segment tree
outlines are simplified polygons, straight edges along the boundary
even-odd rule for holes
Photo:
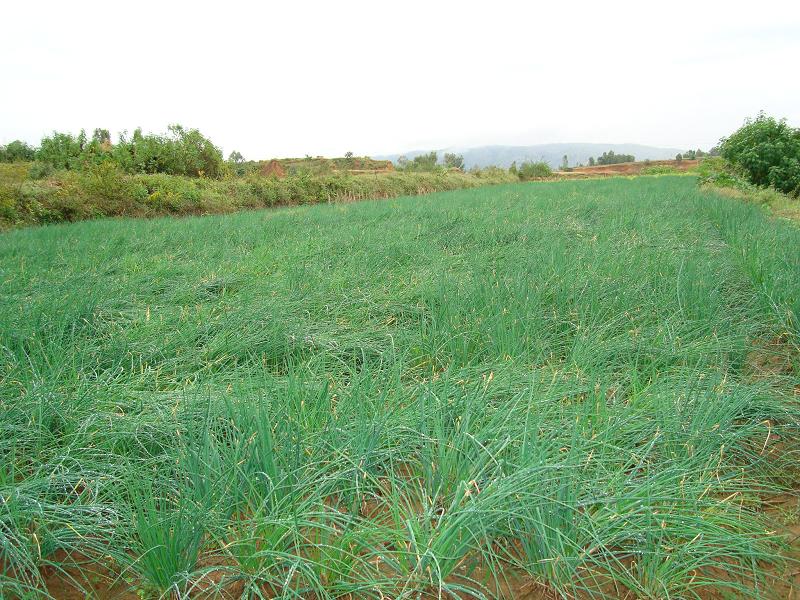
[[[683,156],[681,153],[677,153],[679,154],[676,154],[675,160],[680,162],[681,161],[683,160]]]
[[[410,166],[412,170],[423,171],[432,171],[436,169],[438,160],[437,152],[431,151],[430,153],[418,155],[413,160]]]
[[[594,157],[589,157],[588,162],[589,166],[595,166],[596,163]]]
[[[28,145],[27,143],[20,140],[15,140],[4,146],[0,146],[0,162],[32,161],[35,157],[35,149]]]
[[[525,161],[520,165],[518,173],[519,178],[524,181],[534,179],[544,178],[552,176],[552,170],[546,162],[542,161],[535,162],[529,161]]]
[[[625,154],[615,154],[613,150],[609,150],[611,151],[605,152],[599,157],[597,159],[596,163],[599,165],[609,165],[635,161],[635,157],[633,155]]]
[[[244,158],[242,154],[235,150],[229,154],[228,161],[234,164],[240,164],[244,162]]]
[[[93,130],[92,141],[102,145],[111,145],[111,137],[108,129],[97,128]]]
[[[509,173],[513,175],[517,175],[518,171],[516,161],[513,161],[509,168]]]
[[[747,119],[744,125],[730,136],[721,140],[720,155],[744,174],[751,183],[760,186],[771,186],[784,193],[800,194],[800,130],[789,126],[785,119],[777,120],[760,112],[755,120]]]
[[[179,125],[170,125],[167,135],[144,134],[137,128],[129,140],[124,132],[120,136],[119,143],[111,147],[107,130],[96,129],[90,142],[83,129],[77,137],[70,134],[54,132],[51,136],[43,138],[35,158],[57,169],[82,169],[108,161],[114,162],[124,171],[131,173],[161,173],[190,176],[220,177],[224,163],[222,151],[196,129],[186,129]]]
[[[345,158],[350,159],[352,159],[353,155],[353,152],[349,151],[345,153]]]
[[[36,154],[37,160],[50,165],[56,169],[66,169],[77,168],[79,164],[79,160],[83,149],[83,145],[81,141],[81,136],[76,137],[70,134],[66,133],[53,132],[51,136],[44,137],[41,141],[39,149]]]
[[[457,169],[463,171],[464,167],[464,160],[463,155],[452,153],[444,153],[444,165],[449,169]]]
[[[561,170],[565,170],[565,171],[569,169],[569,163],[568,156],[565,154],[562,158]]]

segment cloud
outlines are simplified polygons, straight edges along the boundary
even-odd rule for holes
[[[248,157],[387,152],[417,148],[498,143],[539,143],[565,141],[630,142],[679,147],[707,147],[761,109],[800,123],[800,78],[790,76],[799,58],[800,12],[795,3],[765,1],[754,10],[752,3],[676,2],[665,4],[574,2],[569,4],[440,2],[250,3],[145,2],[15,3],[4,9],[7,27],[0,45],[0,112],[4,117],[0,141],[22,138],[34,143],[47,131],[105,127],[115,132],[140,126],[158,132],[174,121],[197,127],[228,150],[238,149]]]

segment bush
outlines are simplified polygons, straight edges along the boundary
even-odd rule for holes
[[[720,157],[705,158],[700,164],[698,169],[699,175],[699,183],[705,185],[710,185],[718,187],[733,188],[743,191],[749,191],[753,189],[753,185],[736,173],[735,173],[730,164]]]
[[[535,162],[527,161],[522,163],[518,169],[518,175],[519,179],[524,181],[528,180],[551,177],[552,175],[552,169],[546,162],[542,161]]]
[[[51,164],[37,161],[32,164],[31,165],[28,171],[28,177],[33,180],[40,180],[49,177],[53,174],[54,170],[53,166]]]
[[[671,166],[667,165],[649,165],[642,168],[640,172],[641,175],[658,175],[673,174],[680,173],[680,171]]]
[[[800,193],[800,129],[790,127],[785,120],[779,120],[766,116],[762,111],[755,120],[748,119],[742,127],[729,137],[721,141],[720,154],[735,167],[753,184],[759,186],[771,186],[781,192],[796,195]]]
[[[502,169],[490,168],[482,170],[478,176],[440,169],[434,172],[382,173],[367,176],[342,173],[315,175],[304,173],[278,178],[251,175],[245,178],[224,178],[219,180],[162,174],[127,174],[112,159],[96,164],[87,164],[79,171],[59,170],[46,180],[24,180],[29,168],[27,164],[0,165],[0,227],[25,223],[45,223],[124,215],[129,216],[180,215],[219,213],[270,206],[305,204],[394,197],[512,182],[514,178]],[[31,168],[50,168],[35,164]]]
[[[196,129],[186,129],[179,125],[171,125],[166,136],[142,133],[141,129],[135,130],[129,141],[123,133],[118,144],[111,146],[107,130],[97,129],[90,141],[83,130],[78,136],[55,132],[51,136],[43,138],[40,148],[36,154],[37,160],[56,169],[85,170],[101,164],[112,162],[125,172],[147,174],[163,173],[182,176],[220,178],[225,172],[225,164],[221,150]]]
[[[94,205],[99,213],[108,216],[128,214],[138,214],[142,212],[141,206],[148,198],[147,188],[139,182],[125,175],[123,171],[112,161],[107,161],[98,165],[94,165],[81,174],[81,189],[90,199],[90,204]]]
[[[591,167],[593,164],[600,165],[608,165],[617,164],[635,161],[635,156],[628,154],[617,154],[612,150],[605,152],[594,161],[594,159],[590,157],[589,163]]]
[[[4,146],[0,146],[0,162],[11,162],[32,161],[35,155],[35,149],[31,147],[26,143],[19,140],[15,140]]]
[[[75,169],[80,167],[80,159],[85,141],[85,135],[83,130],[80,135],[76,137],[70,134],[55,132],[49,137],[44,137],[41,142],[40,147],[36,154],[36,159],[40,162],[50,165],[56,169]]]
[[[0,222],[5,221],[12,222],[16,221],[18,217],[16,208],[17,202],[17,192],[15,188],[9,185],[0,183]]]
[[[403,156],[398,158],[397,169],[403,171],[409,171],[428,172],[435,171],[441,168],[438,164],[438,157],[437,152],[433,151],[428,153],[419,155],[413,158],[413,160],[409,161]]]
[[[463,171],[464,169],[464,160],[463,155],[452,153],[444,153],[444,166],[449,169],[455,169]]]

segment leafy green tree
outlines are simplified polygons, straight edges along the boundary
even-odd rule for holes
[[[800,194],[800,130],[789,126],[785,119],[777,120],[761,112],[754,120],[748,119],[743,126],[727,138],[721,140],[720,155],[742,172],[751,183],[760,186],[771,186],[784,193]]]
[[[93,130],[92,141],[102,145],[111,145],[111,138],[109,130],[105,129],[97,128]]]
[[[85,135],[83,131],[77,137],[67,133],[53,132],[52,136],[47,136],[42,139],[38,150],[36,154],[36,159],[51,166],[56,169],[74,169],[79,167],[85,139]]]
[[[130,173],[164,173],[176,175],[218,177],[222,174],[224,163],[221,150],[215,146],[196,129],[186,129],[179,125],[172,125],[165,136],[142,133],[141,129],[136,129],[130,139],[123,131],[118,144],[111,146],[107,130],[97,129],[89,142],[83,129],[78,136],[55,132],[50,136],[43,138],[39,149],[36,153],[36,159],[57,169],[82,169],[108,161],[113,162],[124,171]]]
[[[591,166],[595,166],[596,162],[594,157],[589,157],[588,161],[588,165]]]
[[[676,154],[675,160],[679,162],[683,160],[683,156],[681,153],[677,153],[679,154]]]
[[[565,171],[569,169],[569,160],[567,155],[566,154],[562,157],[561,170],[565,170]]]
[[[464,167],[464,160],[463,155],[452,153],[444,153],[444,165],[449,169],[457,169],[463,171]]]
[[[518,173],[519,178],[524,181],[527,180],[545,178],[552,176],[552,170],[546,162],[542,161],[533,162],[531,161],[525,161],[520,165]]]
[[[617,154],[612,150],[605,152],[596,160],[598,165],[609,165],[635,161],[635,156],[628,154]]]
[[[513,175],[518,175],[518,170],[517,165],[515,160],[510,166],[509,169],[509,173]]]
[[[437,152],[433,151],[432,152],[416,156],[407,166],[406,168],[415,171],[433,171],[437,169],[438,157]]]
[[[35,158],[36,150],[27,144],[27,143],[20,140],[15,140],[4,146],[0,146],[0,162],[9,162],[30,161]]]
[[[228,161],[234,164],[240,164],[244,162],[244,158],[242,154],[235,150],[229,154]]]

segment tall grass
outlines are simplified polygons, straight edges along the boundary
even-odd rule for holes
[[[124,216],[151,217],[161,215],[188,215],[215,214],[279,206],[341,202],[423,194],[509,182],[516,179],[503,170],[494,169],[468,173],[441,170],[427,173],[395,172],[364,174],[299,172],[283,178],[265,177],[253,174],[243,177],[230,177],[222,180],[162,174],[127,174],[111,162],[105,162],[80,171],[57,171],[42,179],[27,177],[29,162],[0,166],[0,228],[24,225]],[[36,163],[29,170],[34,176],[40,164]]]
[[[767,503],[797,484],[800,231],[750,205],[698,190],[689,177],[668,177],[511,185],[392,200],[188,219],[96,221],[7,232],[0,245],[0,596],[45,596],[56,579],[87,587],[80,570],[94,569],[149,597],[343,598],[514,597],[536,587],[560,597],[702,598],[711,593],[768,598],[784,571],[786,542]]]

